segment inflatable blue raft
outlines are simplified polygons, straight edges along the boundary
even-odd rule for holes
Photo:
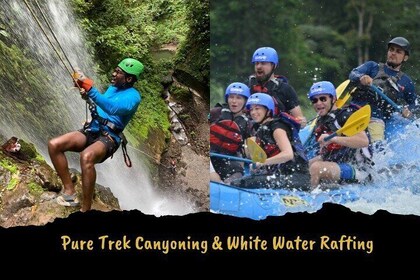
[[[376,182],[368,185],[341,185],[335,188],[327,190],[321,190],[317,189],[311,192],[295,190],[254,188],[250,189],[241,188],[211,181],[210,184],[210,210],[215,213],[219,213],[258,220],[264,219],[268,216],[278,216],[290,212],[313,212],[319,210],[324,202],[329,202],[341,204],[351,203],[367,196],[376,197],[370,193],[375,190],[373,189],[386,185],[393,189],[396,184],[389,183],[382,177],[378,176],[380,182]],[[418,147],[420,142],[419,123],[409,121],[395,114],[392,120],[387,123],[386,130],[386,135],[387,141],[385,154],[389,154],[377,159],[380,163],[377,168],[385,169],[392,166],[407,165],[414,166],[416,170],[414,172],[418,174],[418,163],[420,156],[420,152]],[[300,134],[303,144],[307,139],[310,134],[310,127],[308,126],[301,130]],[[413,181],[417,181],[416,177]]]

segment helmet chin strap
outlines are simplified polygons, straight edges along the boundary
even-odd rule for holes
[[[267,109],[266,113],[264,117],[260,123],[261,124],[263,124],[265,120],[269,117],[270,112],[268,108]]]
[[[274,66],[272,69],[272,71],[271,71],[269,76],[268,77],[267,81],[271,80],[270,79],[273,75],[276,68],[276,65],[273,64],[275,63],[272,63]]]
[[[333,98],[331,95],[332,100],[331,98],[331,105],[329,110],[327,114],[329,114],[332,110],[334,106],[335,102],[334,103]]]

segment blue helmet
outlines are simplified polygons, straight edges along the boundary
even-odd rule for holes
[[[249,110],[252,104],[253,105],[258,105],[265,106],[270,112],[271,110],[272,115],[274,115],[274,102],[273,98],[269,95],[264,93],[253,93],[249,98],[246,104],[246,108]]]
[[[308,97],[310,99],[316,95],[327,94],[331,95],[332,97],[336,97],[336,90],[334,86],[331,82],[327,81],[319,81],[321,82],[317,82],[312,85],[309,92]]]
[[[270,47],[260,47],[262,48],[258,48],[254,53],[252,57],[252,63],[259,62],[270,62],[275,64],[275,66],[277,66],[279,61],[279,58],[277,53],[276,50]]]
[[[226,103],[230,94],[235,94],[243,96],[247,100],[250,96],[250,90],[248,86],[242,83],[238,82],[233,82],[235,83],[231,83],[226,89],[225,94],[225,99]]]

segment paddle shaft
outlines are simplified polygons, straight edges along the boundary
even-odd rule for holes
[[[362,131],[367,128],[370,119],[371,111],[370,105],[366,105],[361,108],[352,114],[347,120],[343,126],[343,127],[338,130],[330,135],[324,138],[324,141],[328,141],[339,134],[344,134],[348,136],[351,136],[356,134],[361,131]]]
[[[238,161],[241,161],[247,163],[253,163],[253,161],[249,159],[233,156],[220,154],[212,152],[210,152],[210,156],[212,156],[222,158]]]
[[[337,133],[335,132],[330,135],[324,138],[324,142],[326,142],[330,140],[336,136],[337,136]]]
[[[380,89],[374,85],[369,86],[386,101],[398,112],[401,113],[402,111],[402,107],[398,105],[393,101]]]

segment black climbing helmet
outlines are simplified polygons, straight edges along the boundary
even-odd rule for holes
[[[388,50],[390,46],[390,44],[394,44],[399,46],[404,50],[406,55],[410,55],[410,44],[408,40],[406,38],[402,37],[396,37],[394,38],[388,42]]]

